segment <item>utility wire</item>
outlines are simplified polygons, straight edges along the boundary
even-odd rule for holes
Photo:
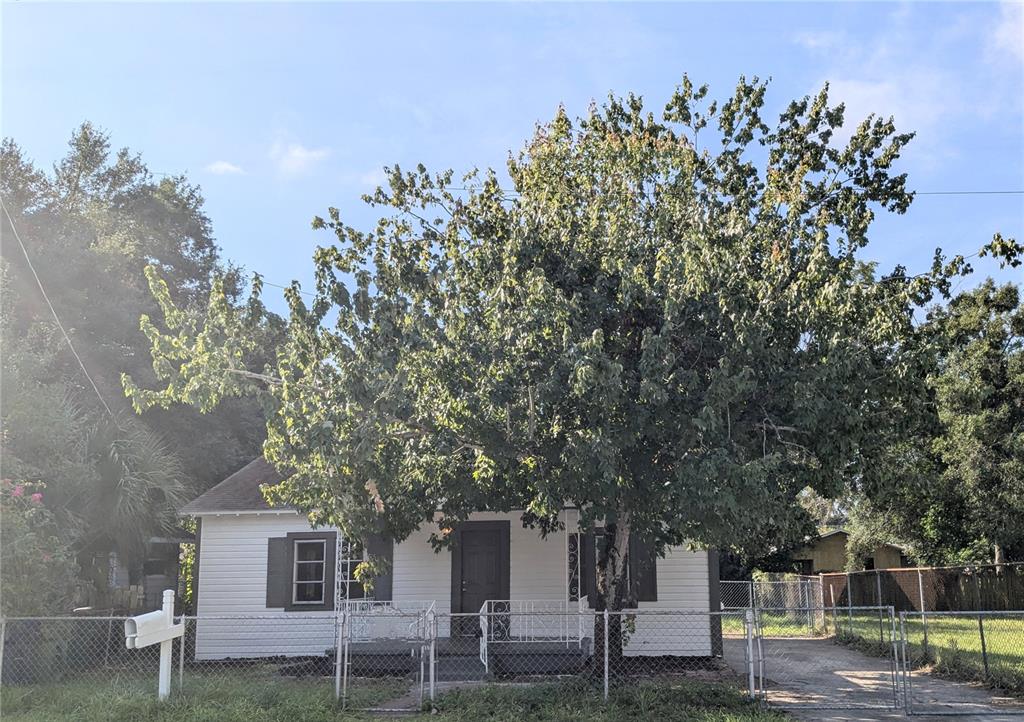
[[[116,417],[100,392],[97,385],[89,373],[82,359],[76,350],[70,337],[60,319],[34,267],[25,245],[20,237],[12,218],[1,198],[0,204],[11,227],[14,236],[24,256],[28,266],[47,305],[57,325],[79,365],[83,373],[88,380],[100,402],[108,414],[116,421]]]
[[[913,193],[916,195],[1020,195],[1024,194],[1024,190],[983,190],[981,191],[919,191]]]
[[[951,190],[925,191],[912,191],[913,195],[930,196],[959,195],[1024,195],[1024,189],[1019,190],[965,190],[961,191]],[[449,186],[445,190],[453,191],[472,192],[480,193],[484,189],[476,187],[461,187]],[[510,197],[522,195],[517,191],[507,190],[499,188],[498,190],[500,194]]]

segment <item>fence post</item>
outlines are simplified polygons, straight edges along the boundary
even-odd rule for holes
[[[987,655],[987,651],[985,635],[983,625],[983,614],[979,613],[978,618],[978,623],[983,661],[983,663],[986,679],[989,679],[989,665]]]
[[[838,626],[836,608],[833,584],[830,581],[829,585],[832,616],[833,626],[836,632],[838,630]],[[826,634],[827,636],[827,629]],[[823,617],[824,620],[824,614]]]
[[[754,611],[751,609],[747,609],[745,615],[746,647],[748,667],[748,687],[751,700],[756,697],[754,665],[754,647],[753,643],[754,617]]]
[[[608,646],[609,642],[609,613],[606,608],[603,613],[603,618],[604,622],[603,627],[604,653],[604,680],[603,697],[606,702],[609,696],[609,650]]]
[[[882,612],[880,570],[876,570],[876,602],[878,607],[879,621],[879,631],[880,643],[884,643],[884,636],[882,616]]]
[[[6,637],[6,619],[0,617],[0,686],[2,686],[3,672],[3,660]]]
[[[185,646],[188,635],[188,619],[183,615],[181,619],[184,627],[183,633],[179,640],[179,655],[178,666],[179,688],[179,693],[183,692],[183,677],[185,653]]]
[[[913,714],[912,707],[913,703],[912,690],[912,672],[909,661],[908,652],[908,643],[906,627],[906,612],[900,612],[900,630],[902,653],[902,667],[904,712],[907,716]]]
[[[919,591],[920,608],[923,631],[923,654],[927,659],[928,651],[928,636],[927,619],[926,615],[922,573],[918,567],[917,572]]]
[[[429,627],[430,639],[430,655],[429,678],[429,698],[433,704],[435,697],[436,667],[436,653],[437,621],[436,614],[432,609],[430,612],[430,623]]]
[[[336,702],[341,699],[341,672],[342,648],[343,612],[337,610],[335,621],[336,625],[334,685],[334,694]]]
[[[847,589],[848,611],[848,624],[849,630],[852,634],[852,596],[853,592],[852,585],[851,572],[846,572]]]

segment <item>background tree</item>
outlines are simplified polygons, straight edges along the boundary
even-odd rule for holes
[[[912,309],[964,268],[962,257],[947,263],[937,252],[933,273],[909,277],[901,267],[882,277],[860,256],[876,211],[904,212],[913,198],[892,165],[910,138],[879,117],[863,121],[843,148],[832,143],[844,109],[828,105],[827,92],[792,102],[772,128],[761,119],[766,84],[741,80],[732,96],[717,104],[685,78],[658,119],[636,97],[613,99],[574,124],[561,109],[507,164],[513,187],[501,189],[495,175],[389,171],[389,185],[366,199],[386,213],[369,233],[347,226],[335,208],[313,226],[334,232],[337,243],[316,252],[316,295],[309,305],[292,286],[287,343],[262,377],[239,363],[247,351],[252,307],[236,308],[216,285],[203,320],[177,311],[169,286],[150,273],[166,326],[144,318],[162,388],[148,391],[126,377],[126,388],[140,410],[184,400],[209,410],[225,397],[246,393],[249,381],[266,381],[272,399],[265,452],[274,463],[293,472],[277,493],[319,524],[334,523],[353,536],[382,527],[400,540],[422,523],[435,524],[435,544],[447,544],[450,530],[473,511],[525,509],[524,522],[551,532],[564,504],[580,505],[582,529],[598,528],[597,609],[620,609],[630,596],[626,572],[630,537],[642,537],[659,550],[681,543],[726,548],[806,528],[809,517],[795,499],[807,485],[826,498],[838,495],[853,477],[879,486],[890,478],[878,462],[908,422],[906,338],[912,333]]]
[[[988,279],[982,285],[932,309],[917,333],[926,369],[921,375],[929,400],[928,413],[922,415],[918,433],[899,442],[892,454],[899,481],[871,496],[874,505],[888,521],[891,532],[911,542],[917,556],[930,563],[951,564],[1019,558],[1024,552],[1024,310],[1016,284],[998,286]]]
[[[205,304],[215,277],[222,278],[231,298],[238,294],[238,271],[221,262],[199,190],[180,175],[154,179],[139,156],[124,150],[112,152],[107,136],[86,122],[73,133],[67,155],[48,173],[31,164],[11,138],[0,144],[0,230],[4,239],[0,264],[2,275],[2,442],[0,465],[4,478],[46,483],[46,505],[82,566],[82,574],[105,587],[105,569],[91,569],[94,557],[114,550],[128,563],[141,556],[145,539],[177,526],[174,510],[186,496],[205,489],[257,455],[266,429],[258,404],[252,399],[232,400],[207,417],[186,407],[153,411],[136,420],[123,397],[119,377],[124,371],[153,379],[147,356],[148,341],[138,328],[138,315],[158,312],[144,277],[144,266],[153,265],[174,282],[174,300],[184,308]],[[17,242],[20,237],[52,302],[98,388],[101,403],[60,333]],[[266,316],[257,333],[270,328],[273,319]]]

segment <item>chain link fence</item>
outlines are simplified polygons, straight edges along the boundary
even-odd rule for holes
[[[897,612],[890,606],[801,606],[720,611],[636,609],[604,613],[571,603],[490,602],[478,613],[458,614],[385,605],[346,608],[344,612],[181,617],[185,635],[173,641],[172,698],[198,700],[243,699],[263,707],[334,708],[387,712],[418,710],[451,689],[480,684],[522,684],[568,678],[579,680],[606,698],[616,688],[688,677],[706,681],[727,681],[769,704],[796,709],[905,709],[909,714],[1024,713],[1024,612]],[[64,698],[76,710],[89,701],[122,696],[156,699],[159,646],[126,650],[123,617],[0,619],[0,693],[5,715],[32,714],[40,705]],[[977,682],[1001,689],[995,692],[978,687]]]
[[[758,610],[764,623],[763,628],[765,634],[777,636],[819,636],[826,633],[826,622],[822,610],[826,604],[820,577],[789,575],[785,578],[742,581],[724,581],[720,583],[721,609],[734,611],[750,608]]]
[[[141,695],[156,696],[159,647],[128,651],[125,644],[124,625],[127,616],[95,617],[3,618],[0,622],[0,684],[4,714],[29,713],[44,700],[52,701],[54,697],[64,697],[71,702],[83,695]]]
[[[1024,715],[1024,611],[989,611],[985,612],[900,612],[899,620],[908,713],[912,714],[945,715],[975,714]],[[937,689],[932,679],[932,674],[973,684],[962,685],[957,699],[951,699],[948,690]],[[974,693],[979,684],[995,690],[994,694],[981,698]]]
[[[596,612],[574,602],[550,610],[534,604],[495,602],[477,614],[436,613],[432,608],[406,611],[390,606],[336,612],[180,617],[185,633],[172,641],[171,697],[197,700],[244,699],[263,707],[278,705],[312,708],[340,705],[343,709],[382,712],[419,710],[437,695],[466,684],[526,683],[571,677],[585,682],[607,698],[610,689],[640,681],[687,675],[743,685],[748,692],[754,656],[748,651],[738,673],[723,658],[723,635],[753,640],[753,622],[745,626],[745,613],[683,610],[633,610],[610,613]],[[7,619],[0,622],[0,693],[5,714],[29,713],[40,702],[62,694],[74,708],[107,695],[155,699],[160,646],[126,649],[124,617]]]

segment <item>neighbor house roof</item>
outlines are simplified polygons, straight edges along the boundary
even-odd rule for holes
[[[818,536],[810,538],[806,540],[805,547],[813,546],[818,541],[840,534],[848,537],[849,533],[844,529],[839,528],[822,532]],[[887,546],[902,551],[903,549],[900,545],[893,543],[885,542],[881,542],[881,546]]]
[[[285,479],[264,457],[260,456],[181,508],[178,513],[184,516],[206,514],[269,511],[288,511],[290,507],[270,506],[264,499],[259,486],[264,485],[272,486]]]

